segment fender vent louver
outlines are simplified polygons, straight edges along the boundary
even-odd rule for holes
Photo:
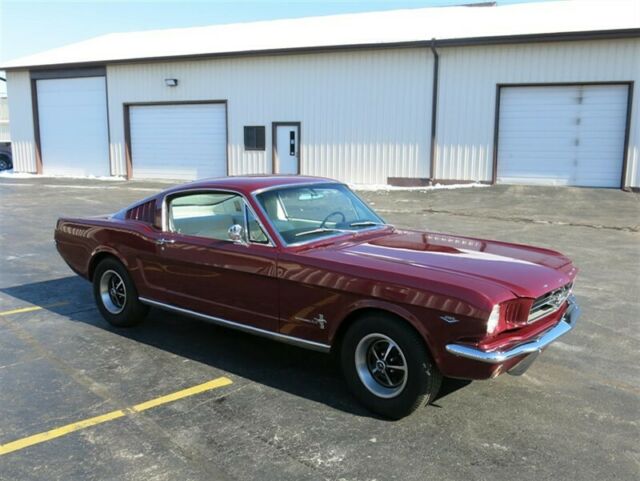
[[[155,223],[154,222],[155,212],[155,201],[153,200],[136,206],[126,211],[125,219],[137,220],[151,224]]]

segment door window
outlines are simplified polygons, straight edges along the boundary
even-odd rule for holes
[[[229,240],[228,229],[234,225],[241,225],[249,241],[259,243],[268,243],[268,239],[264,233],[259,223],[247,208],[243,198],[238,194],[223,192],[209,192],[187,194],[171,198],[167,206],[168,231],[182,234],[221,240]]]

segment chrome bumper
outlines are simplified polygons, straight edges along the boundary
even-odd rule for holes
[[[571,330],[572,330],[576,323],[580,314],[580,309],[575,300],[575,298],[572,294],[568,299],[568,306],[567,310],[560,321],[553,327],[543,333],[533,341],[526,341],[506,351],[486,351],[476,348],[459,344],[450,344],[446,345],[446,350],[450,353],[461,357],[492,364],[499,364],[520,356],[534,353],[538,353],[550,344]]]

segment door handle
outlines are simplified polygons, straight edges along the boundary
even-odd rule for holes
[[[160,238],[155,241],[156,244],[162,246],[166,244],[174,244],[176,241],[174,239],[170,239]]]

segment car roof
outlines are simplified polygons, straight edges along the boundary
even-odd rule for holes
[[[230,189],[238,191],[245,194],[250,194],[257,191],[274,187],[280,187],[304,184],[323,183],[337,183],[336,180],[326,178],[310,176],[288,175],[245,175],[241,176],[234,176],[204,179],[185,184],[172,188],[167,192],[173,192],[188,189]]]

